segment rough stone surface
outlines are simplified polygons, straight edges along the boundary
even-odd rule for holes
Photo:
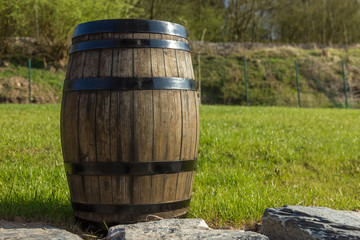
[[[282,207],[266,209],[262,219],[262,225],[261,232],[271,239],[292,239],[294,240],[301,239],[360,239],[360,213],[349,211],[340,211],[322,207],[287,206]]]
[[[0,240],[16,239],[39,240],[82,240],[79,236],[69,232],[53,227],[45,225],[41,223],[33,223],[29,224],[27,223],[11,222],[0,220]]]
[[[118,225],[110,228],[108,232],[108,237],[104,238],[107,240],[146,240],[144,239],[161,240],[165,239],[178,240],[203,239],[212,240],[225,239],[230,240],[237,239],[260,240],[264,240],[268,239],[266,236],[253,232],[237,230],[214,230],[208,227],[204,220],[200,219],[167,219],[165,220],[139,223],[128,225]]]

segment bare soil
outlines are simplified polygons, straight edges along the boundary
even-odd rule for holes
[[[18,76],[13,76],[4,79],[0,77],[0,103],[29,103],[29,84],[28,79]],[[59,98],[54,91],[45,87],[41,84],[32,83],[31,86],[31,103],[59,103]]]

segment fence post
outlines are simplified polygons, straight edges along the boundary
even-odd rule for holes
[[[28,65],[29,71],[28,69],[29,84],[29,105],[31,102],[31,59],[29,59],[28,61]]]
[[[343,75],[344,84],[345,100],[346,108],[348,108],[348,102],[347,89],[346,76],[345,65],[344,61],[342,61]]]
[[[298,98],[298,102],[299,108],[301,108],[301,104],[300,91],[299,79],[298,68],[298,62],[296,59],[295,63],[296,67],[296,74],[297,88]]]
[[[245,85],[245,89],[246,99],[246,103],[247,107],[249,105],[248,96],[248,83],[247,72],[246,57],[245,55],[244,58],[244,69]]]

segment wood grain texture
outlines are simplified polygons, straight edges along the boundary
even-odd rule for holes
[[[153,158],[153,118],[153,100],[152,91],[135,91],[134,94],[134,162],[152,162]],[[133,176],[133,204],[150,203],[151,201],[151,176]]]
[[[178,77],[179,75],[178,67],[177,62],[176,54],[176,50],[172,49],[165,49],[163,50],[164,54],[165,70],[166,77]],[[170,35],[163,34],[162,37],[163,39],[168,40],[174,40],[175,37],[174,37]]]
[[[83,91],[65,92],[62,100],[61,121],[61,131],[64,162],[152,162],[188,160],[197,157],[199,134],[199,119],[197,98],[195,91],[173,90],[144,90],[140,91],[106,90],[97,90],[93,91]],[[151,48],[115,48],[83,51],[71,54],[65,80],[79,78],[104,77],[170,77],[193,78],[193,72],[190,53],[182,50]],[[168,174],[146,175],[93,176],[68,175],[68,180],[72,201],[91,204],[154,204],[185,200],[191,197],[191,191],[194,172],[189,172]],[[97,33],[78,37],[73,39],[73,43],[98,39],[163,39],[187,42],[184,38],[164,34],[132,33]],[[148,215],[120,214],[102,214],[76,211],[75,216],[94,221],[125,222],[150,220]],[[177,210],[152,214],[166,218],[182,215],[189,211],[188,207]]]

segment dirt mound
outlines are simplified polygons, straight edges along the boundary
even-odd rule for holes
[[[11,76],[13,77],[0,78],[0,103],[29,103],[29,83],[28,79],[22,77],[16,76]],[[55,91],[41,84],[35,83],[31,83],[31,103],[59,103],[60,97],[56,95]]]

